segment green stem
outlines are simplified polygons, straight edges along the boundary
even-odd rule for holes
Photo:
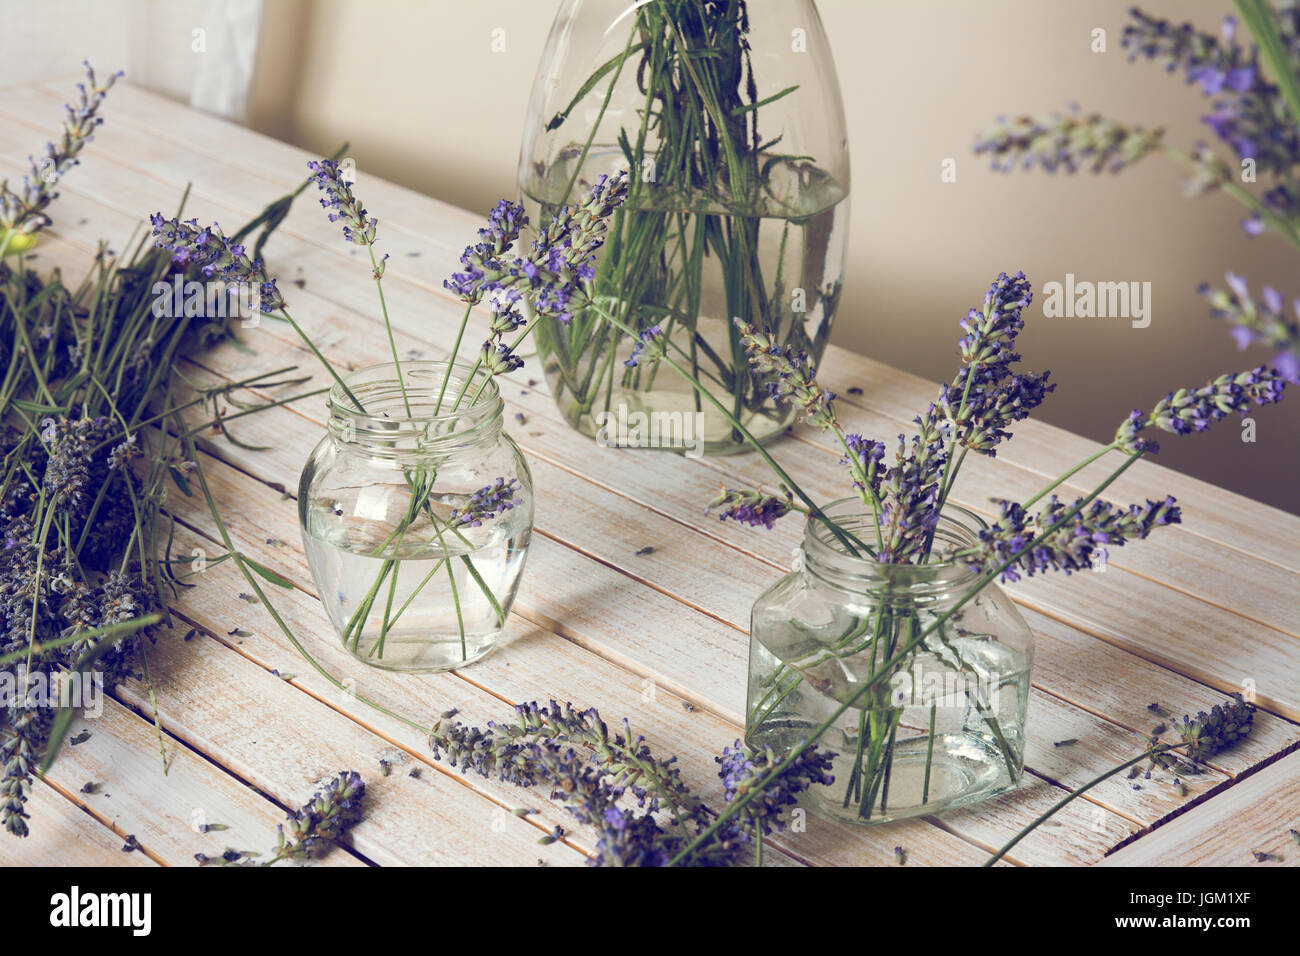
[[[1101,783],[1134,765],[1164,752],[1188,745],[1183,743],[1161,745],[1147,750],[1138,756],[1100,775],[1062,798],[1018,833],[982,865],[990,868],[1001,859],[1017,844],[1041,824],[1068,804]]]

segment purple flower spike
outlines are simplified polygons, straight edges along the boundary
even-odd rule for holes
[[[815,427],[824,429],[836,427],[836,417],[833,405],[835,394],[817,385],[812,360],[807,353],[782,344],[770,330],[760,329],[737,319],[736,324],[752,370],[760,376],[770,397],[778,402],[789,402],[800,409],[800,418]]]
[[[709,512],[717,511],[719,520],[732,520],[742,524],[771,529],[777,520],[793,510],[791,498],[764,493],[760,490],[739,490],[723,487],[719,495],[709,505]]]
[[[498,478],[495,482],[476,491],[470,497],[465,509],[453,509],[448,521],[449,528],[478,527],[485,521],[493,520],[499,515],[514,508],[518,502],[516,497],[521,490],[518,480]]]
[[[639,364],[641,355],[646,345],[653,342],[657,342],[663,334],[662,326],[656,324],[641,331],[631,353],[624,363],[625,367],[632,368]]]
[[[171,250],[174,263],[197,267],[205,277],[249,284],[257,294],[260,310],[268,313],[284,308],[285,304],[276,286],[276,281],[267,275],[261,260],[249,260],[243,247],[224,236],[216,222],[208,227],[200,227],[195,219],[185,221],[164,218],[160,212],[151,216],[155,245]]]
[[[527,257],[510,252],[527,220],[521,206],[502,200],[490,213],[487,228],[479,230],[479,241],[467,247],[459,260],[464,270],[454,273],[443,285],[470,306],[487,300],[493,313],[492,338],[484,345],[483,354],[497,357],[495,364],[484,363],[491,370],[517,368],[511,348],[500,341],[505,333],[526,324],[525,311],[567,324],[571,319],[570,307],[585,282],[594,277],[595,254],[604,243],[608,219],[627,196],[627,173],[620,173],[613,177],[601,176],[583,203],[562,207],[532,244]]]
[[[346,240],[361,245],[373,245],[375,241],[377,220],[369,215],[353,192],[347,169],[334,160],[322,159],[307,164],[318,187],[325,195],[320,201],[321,206],[327,210],[330,222],[343,222],[342,232]]]
[[[1121,424],[1116,434],[1116,441],[1121,449],[1130,453],[1156,450],[1152,444],[1136,436],[1149,426],[1178,435],[1206,431],[1214,423],[1234,412],[1243,416],[1254,407],[1275,403],[1281,400],[1286,382],[1281,372],[1260,366],[1254,369],[1220,376],[1201,388],[1180,390],[1169,393],[1147,416],[1136,410]]]
[[[1240,347],[1256,344],[1276,349],[1275,367],[1282,377],[1292,382],[1300,382],[1297,376],[1297,357],[1300,353],[1300,299],[1292,300],[1289,308],[1285,298],[1275,289],[1267,287],[1262,290],[1260,302],[1253,301],[1246,280],[1228,271],[1225,277],[1228,289],[1221,290],[1202,285],[1201,292],[1211,305],[1211,316],[1228,321],[1231,325],[1231,333]]]
[[[992,527],[980,533],[980,544],[955,555],[975,571],[983,572],[1015,559],[1001,574],[1002,581],[1017,582],[1023,572],[1027,577],[1057,569],[1069,574],[1075,571],[1092,569],[1105,562],[1108,547],[1122,547],[1127,541],[1145,539],[1155,527],[1181,522],[1181,513],[1173,497],[1125,508],[1097,499],[1066,521],[1030,551],[1018,554],[1033,540],[1061,521],[1079,502],[1068,505],[1053,495],[1047,505],[1031,519],[1020,504],[1003,500],[999,502],[1001,514]]]
[[[104,120],[98,113],[109,90],[124,73],[117,71],[100,84],[89,63],[83,61],[86,80],[77,85],[78,95],[75,104],[66,104],[62,135],[57,144],[53,142],[47,143],[45,153],[39,161],[29,157],[29,173],[23,176],[21,191],[11,191],[7,179],[0,181],[0,235],[9,231],[32,234],[47,226],[51,221],[44,211],[58,194],[53,190],[64,174],[79,163],[79,154],[93,138],[94,131]]]

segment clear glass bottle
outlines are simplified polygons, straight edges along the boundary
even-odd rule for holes
[[[503,404],[494,380],[463,365],[412,361],[401,364],[401,382],[392,364],[363,368],[344,379],[365,411],[360,411],[337,384],[330,392],[328,433],[310,455],[299,482],[299,514],[306,553],[322,604],[346,648],[366,664],[398,671],[436,671],[464,666],[489,652],[501,634],[523,570],[532,530],[533,496],[531,476],[521,451],[503,429]]]
[[[983,522],[971,512],[947,505],[936,530],[933,563],[892,565],[850,554],[822,521],[807,524],[799,567],[757,599],[752,616],[746,732],[747,743],[785,753],[808,737],[846,701],[854,701],[816,741],[834,755],[834,784],[812,789],[815,802],[831,816],[856,823],[877,823],[964,806],[1014,788],[1022,772],[1033,636],[1011,599],[995,584],[986,585],[974,599],[952,610],[979,577],[964,564],[937,558],[975,543]],[[873,519],[856,499],[844,499],[825,510],[831,519],[863,542],[874,537]],[[924,630],[950,612],[951,616],[923,639]]]
[[[658,326],[667,334],[668,348],[760,441],[782,433],[794,411],[771,401],[763,382],[751,375],[734,319],[774,330],[779,340],[820,360],[830,334],[840,292],[848,233],[849,153],[841,96],[827,39],[813,0],[764,3],[704,0],[565,0],[556,16],[534,85],[521,148],[519,187],[533,229],[544,227],[557,207],[582,198],[599,175],[631,170],[630,196],[615,216],[592,283],[599,308],[575,309],[571,321],[544,320],[536,334],[547,380],[566,419],[579,430],[613,444],[641,444],[719,454],[741,449],[745,442],[721,414],[668,367],[626,363],[634,343],[600,314],[602,308],[639,332]]]

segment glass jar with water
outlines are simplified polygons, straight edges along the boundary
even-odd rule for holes
[[[557,209],[584,196],[600,175],[630,170],[629,198],[615,214],[590,286],[595,300],[564,319],[544,319],[536,334],[547,381],[564,416],[574,427],[609,444],[636,445],[638,432],[659,436],[653,447],[695,448],[716,454],[741,449],[745,441],[730,422],[671,369],[630,359],[636,343],[630,332],[660,335],[665,348],[760,441],[776,436],[791,422],[793,410],[773,403],[763,381],[750,372],[736,322],[773,331],[779,342],[821,360],[839,300],[848,227],[849,159],[843,108],[827,39],[812,0],[760,4],[738,0],[565,0],[555,19],[533,90],[521,151],[519,186],[532,229],[544,229]]]
[[[977,515],[946,505],[935,534],[934,560],[925,564],[890,564],[850,554],[824,522],[809,520],[798,568],[757,599],[752,616],[746,731],[747,743],[783,755],[830,722],[814,742],[834,756],[834,784],[812,788],[814,800],[833,817],[857,823],[879,823],[963,806],[1015,788],[1022,773],[1033,637],[1014,604],[996,584],[988,584],[973,599],[957,606],[980,576],[962,563],[940,560],[938,554],[974,546],[983,523]],[[865,542],[874,534],[871,514],[862,515],[862,502],[852,498],[824,509],[839,529]]]
[[[306,553],[321,602],[346,649],[369,665],[399,671],[436,671],[464,666],[488,653],[501,635],[523,571],[532,529],[533,485],[523,454],[503,429],[503,402],[491,377],[461,365],[412,361],[363,369],[345,378],[351,397],[336,384],[330,393],[328,433],[310,455],[299,484],[299,512]]]

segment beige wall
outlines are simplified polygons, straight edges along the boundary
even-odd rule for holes
[[[1198,92],[1149,63],[1130,65],[1119,41],[1131,0],[820,0],[844,93],[853,153],[853,233],[836,342],[936,380],[951,376],[958,321],[998,270],[1023,268],[1037,286],[1072,273],[1082,279],[1151,281],[1154,321],[1142,330],[1123,320],[1048,319],[1036,308],[1021,345],[1031,366],[1051,368],[1061,385],[1040,414],[1048,420],[1104,440],[1130,407],[1147,406],[1175,384],[1196,384],[1218,371],[1263,360],[1263,354],[1238,355],[1221,325],[1209,319],[1195,286],[1230,269],[1298,294],[1297,255],[1272,236],[1248,241],[1238,227],[1241,209],[1225,198],[1184,199],[1178,170],[1159,158],[1117,177],[996,176],[970,154],[971,139],[1000,113],[1047,112],[1072,101],[1127,121],[1169,127],[1171,140],[1189,146],[1200,136],[1198,119],[1206,105]],[[546,0],[266,0],[250,123],[262,131],[325,153],[347,138],[359,166],[451,202],[484,211],[500,196],[513,196],[519,133],[533,75],[557,1]],[[1215,433],[1162,443],[1165,463],[1299,512],[1295,475],[1300,472],[1300,397],[1297,391],[1287,405],[1258,414],[1258,443],[1243,445],[1234,422]],[[1147,0],[1147,10],[1214,28],[1230,6],[1227,0]],[[1109,53],[1090,53],[1091,30],[1108,30]],[[940,182],[940,163],[949,156],[957,160],[957,182]],[[492,30],[505,27],[506,50],[491,52]],[[48,24],[49,9],[88,4],[57,0],[39,5]]]

